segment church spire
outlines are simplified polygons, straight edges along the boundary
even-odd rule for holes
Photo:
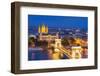
[[[38,27],[38,33],[48,33],[48,27],[43,24],[42,25]]]
[[[38,29],[38,33],[41,33],[41,26],[39,25]]]

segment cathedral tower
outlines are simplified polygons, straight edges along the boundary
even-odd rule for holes
[[[39,26],[38,29],[38,33],[48,33],[48,27],[43,24]]]

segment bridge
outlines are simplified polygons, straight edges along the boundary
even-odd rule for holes
[[[61,45],[61,39],[56,39],[55,42],[55,44],[50,45],[52,46],[56,49],[53,50],[57,53],[57,51],[59,55],[60,53],[63,54],[70,59],[78,59],[82,57],[81,54],[82,49],[81,46],[78,46],[74,47],[76,46],[71,47],[72,50],[71,51],[66,49],[65,47]],[[58,56],[58,55],[57,54],[57,56]]]
[[[72,58],[72,54],[71,56],[72,52],[68,50],[63,47],[59,47],[56,49],[59,49],[61,53],[62,53],[68,57],[70,60]]]
[[[60,52],[66,56],[70,59],[72,58],[72,51],[68,50],[64,47],[63,46],[59,47],[55,47],[52,43],[52,45],[50,45]]]

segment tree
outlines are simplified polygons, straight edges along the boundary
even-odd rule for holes
[[[67,37],[63,37],[65,38],[62,38],[61,42],[63,46],[68,46],[69,44],[68,38]]]
[[[30,46],[35,45],[35,41],[34,37],[29,37],[28,42],[29,47]]]
[[[46,47],[48,46],[48,42],[46,41],[37,41],[37,46]]]
[[[72,37],[70,37],[69,41],[71,45],[75,45],[75,41],[76,42],[74,38]]]

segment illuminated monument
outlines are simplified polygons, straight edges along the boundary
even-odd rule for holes
[[[43,33],[47,34],[48,32],[48,27],[43,24],[44,25],[39,26],[38,31],[38,33]]]
[[[39,40],[44,41],[44,40],[49,41],[56,41],[54,40],[59,38],[59,34],[57,32],[56,35],[54,35],[48,34],[48,27],[43,24],[39,26],[38,29],[39,36]]]

